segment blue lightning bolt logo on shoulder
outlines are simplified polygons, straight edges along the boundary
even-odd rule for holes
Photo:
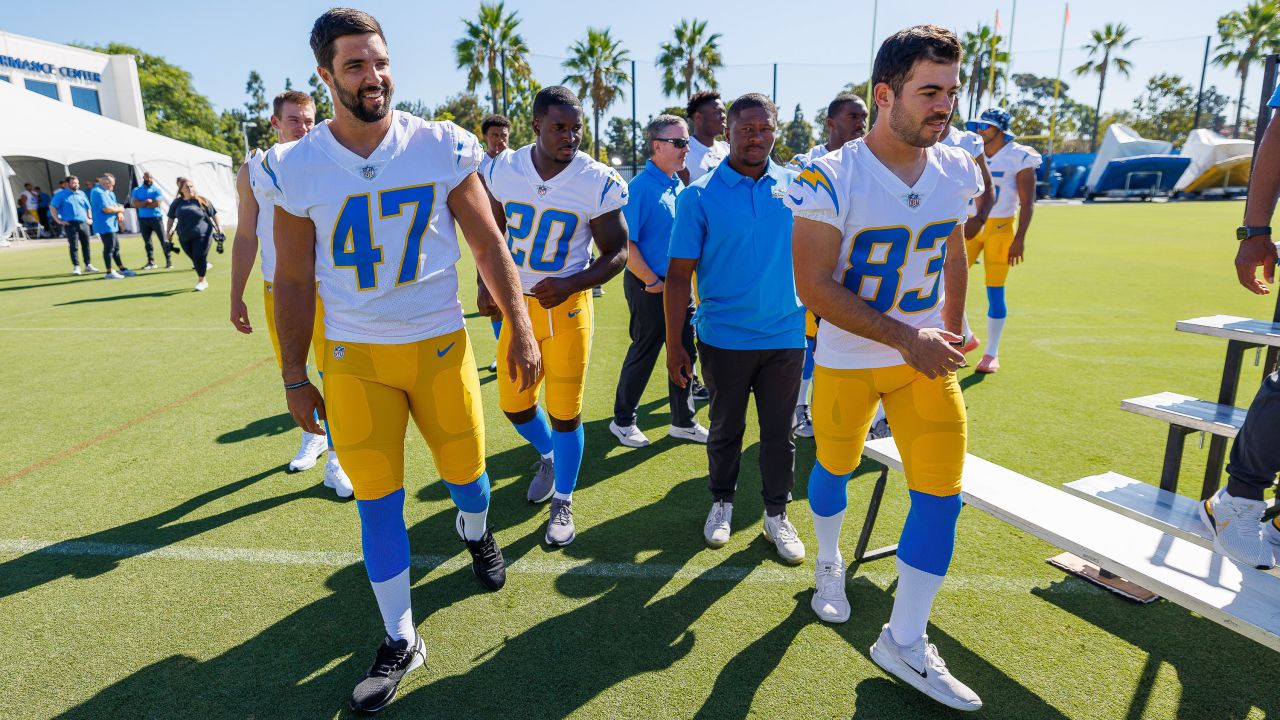
[[[339,8],[324,13],[313,25],[311,41],[321,76],[335,100],[335,117],[297,142],[273,152],[269,164],[282,210],[276,234],[282,256],[275,283],[277,313],[283,320],[300,311],[299,298],[317,282],[325,310],[323,333],[327,356],[337,359],[326,372],[323,397],[305,382],[305,356],[299,359],[301,328],[281,326],[283,372],[291,414],[303,424],[317,406],[334,419],[331,436],[350,477],[359,510],[364,561],[386,632],[370,669],[352,691],[351,707],[358,711],[376,711],[393,700],[402,677],[425,662],[426,646],[413,621],[409,590],[409,545],[404,518],[404,433],[411,416],[431,450],[437,470],[458,509],[456,527],[482,588],[498,591],[505,582],[505,562],[487,523],[489,494],[479,382],[458,296],[459,241],[452,207],[485,207],[484,186],[474,176],[483,153],[475,136],[450,122],[431,122],[391,109],[394,88],[385,38],[376,20],[365,12]],[[471,214],[456,217],[471,247],[500,246],[501,238]],[[508,258],[485,249],[481,271],[510,278]],[[502,308],[522,334],[523,353],[533,345],[521,306]],[[519,354],[517,364],[528,377],[536,372],[536,358]],[[496,287],[495,296],[513,299],[519,291]]]

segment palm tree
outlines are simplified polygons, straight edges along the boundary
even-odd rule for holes
[[[662,89],[665,96],[687,97],[701,89],[716,89],[715,71],[723,66],[723,59],[718,44],[721,33],[706,34],[707,20],[682,20],[674,29],[674,42],[660,43],[660,54],[654,65],[662,69]]]
[[[570,48],[570,57],[561,64],[568,73],[561,82],[576,91],[579,97],[590,99],[593,113],[592,132],[592,157],[598,159],[598,138],[602,115],[614,101],[624,96],[623,86],[629,79],[629,74],[622,67],[630,60],[627,51],[621,47],[621,41],[612,38],[608,28],[602,30],[588,27],[586,40],[578,40]]]
[[[1102,30],[1092,30],[1091,41],[1082,47],[1089,52],[1089,60],[1073,70],[1076,75],[1084,75],[1092,72],[1099,76],[1099,88],[1090,143],[1090,152],[1096,150],[1098,129],[1102,99],[1108,69],[1113,66],[1119,72],[1127,78],[1132,64],[1126,59],[1113,55],[1114,52],[1127,49],[1140,38],[1128,38],[1129,28],[1122,23],[1115,24],[1107,23]],[[1099,53],[1103,54],[1101,60],[1094,59]]]
[[[967,117],[973,117],[980,111],[981,98],[989,90],[995,96],[995,86],[988,88],[991,81],[991,69],[993,62],[996,67],[995,76],[996,86],[1003,81],[1004,71],[1001,66],[1007,67],[1008,51],[999,49],[1004,43],[1004,38],[996,33],[990,26],[983,24],[975,31],[966,31],[962,38],[963,57],[970,61],[968,65],[962,66],[960,79],[965,88],[969,109]]]
[[[1239,134],[1245,89],[1251,63],[1261,59],[1280,44],[1280,8],[1274,0],[1256,0],[1249,3],[1243,12],[1234,10],[1218,19],[1218,31],[1220,42],[1216,48],[1217,54],[1213,59],[1214,63],[1223,67],[1235,66],[1240,82],[1233,136]]]
[[[476,20],[464,20],[465,36],[454,43],[457,69],[467,69],[467,91],[473,93],[482,82],[487,80],[493,113],[501,112],[499,101],[507,78],[523,79],[530,76],[531,72],[526,56],[529,51],[524,39],[517,31],[520,21],[515,10],[505,14],[504,1],[495,3],[481,3]]]

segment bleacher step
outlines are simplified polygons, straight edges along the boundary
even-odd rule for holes
[[[1126,411],[1160,420],[1167,423],[1230,438],[1235,437],[1244,421],[1246,410],[1171,392],[1163,392],[1156,394],[1122,400],[1121,408]]]
[[[1280,347],[1280,324],[1266,321],[1227,315],[1215,315],[1178,321],[1174,327],[1179,331],[1239,341],[1252,344]]]
[[[962,494],[966,503],[1020,529],[1128,579],[1268,647],[1280,650],[1279,578],[1252,568],[1238,566],[1203,546],[1160,530],[972,455],[966,455]],[[867,442],[863,454],[901,472],[902,461],[892,437]]]

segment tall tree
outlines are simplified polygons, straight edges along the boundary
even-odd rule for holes
[[[487,82],[493,113],[501,112],[503,82],[528,78],[532,74],[526,57],[529,51],[525,41],[518,31],[520,20],[516,11],[505,12],[504,2],[481,3],[476,20],[464,20],[465,36],[454,43],[455,56],[457,68],[467,70],[467,92],[474,92],[482,82]]]
[[[619,158],[625,166],[630,164],[633,150],[632,135],[633,130],[642,147],[636,148],[638,150],[637,157],[638,163],[643,164],[648,158],[648,154],[643,146],[647,144],[643,142],[643,133],[639,123],[633,123],[629,118],[614,117],[609,120],[605,143],[611,157]]]
[[[1098,119],[1101,113],[1101,105],[1108,69],[1113,67],[1124,76],[1128,77],[1132,64],[1126,59],[1115,54],[1127,49],[1140,38],[1128,36],[1129,28],[1122,23],[1108,23],[1100,30],[1095,29],[1091,33],[1091,41],[1082,47],[1089,52],[1089,59],[1073,70],[1077,76],[1095,72],[1099,77],[1099,85],[1097,101],[1094,114],[1095,119],[1093,132],[1090,141],[1090,152],[1096,150],[1098,138]]]
[[[249,146],[264,149],[270,147],[275,141],[275,135],[268,118],[265,114],[270,105],[267,100],[265,84],[260,74],[255,70],[251,70],[246,83],[245,90],[248,98],[245,104],[245,116],[247,121],[254,124],[246,130],[246,140]]]
[[[990,92],[993,97],[1006,80],[1003,74],[1009,60],[1007,51],[999,49],[1004,45],[1004,38],[995,32],[990,25],[981,24],[976,31],[966,31],[962,38],[963,57],[968,61],[960,67],[960,80],[964,87],[969,117],[974,116],[982,110],[982,96]],[[995,66],[994,73],[994,85],[992,69],[993,62]]]
[[[474,93],[460,93],[449,97],[440,105],[434,109],[431,115],[426,117],[437,120],[450,120],[465,129],[477,135],[481,135],[481,125],[487,113],[480,100]]]
[[[317,123],[330,118],[334,117],[334,108],[327,88],[317,74],[313,73],[308,80],[308,84],[311,89],[310,94],[314,103],[316,112],[315,119]]]
[[[1280,6],[1273,0],[1254,0],[1247,5],[1244,11],[1231,11],[1218,19],[1219,42],[1213,62],[1225,68],[1233,66],[1240,79],[1240,85],[1237,99],[1233,135],[1238,135],[1241,123],[1245,89],[1251,64],[1261,59],[1269,52],[1274,52],[1280,43]]]
[[[630,77],[623,68],[629,61],[628,54],[619,41],[612,37],[608,28],[602,30],[588,27],[586,38],[577,41],[569,49],[570,57],[561,64],[567,73],[562,83],[576,92],[580,98],[589,99],[591,103],[593,123],[592,156],[597,158],[599,146],[599,131],[603,114],[617,100],[625,96],[624,86]]]
[[[707,21],[682,19],[674,29],[673,41],[660,43],[660,55],[654,64],[662,70],[662,88],[664,95],[685,98],[700,90],[713,89],[717,87],[715,72],[723,66],[723,60],[718,43],[722,36],[719,32],[707,34]]]
[[[782,133],[783,143],[791,150],[793,155],[806,153],[816,144],[812,125],[805,118],[801,106],[798,102],[794,111],[793,118],[787,125]]]

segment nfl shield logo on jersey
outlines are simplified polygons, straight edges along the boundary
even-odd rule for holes
[[[366,165],[361,169],[361,173],[363,177],[367,180],[372,180],[376,175],[376,170],[374,166],[370,165]]]
[[[908,195],[907,201],[910,208],[918,208],[920,204],[921,200],[920,196],[916,193],[912,193]]]
[[[344,357],[345,353],[345,346],[339,345],[334,347],[333,354],[335,359],[340,360]]]

